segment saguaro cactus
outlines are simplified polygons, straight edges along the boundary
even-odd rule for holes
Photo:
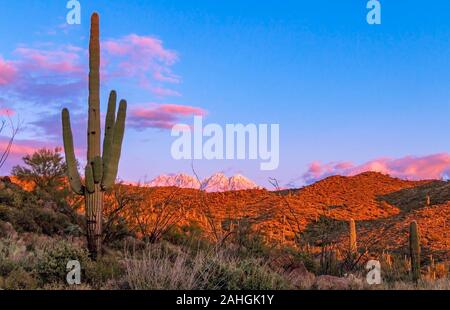
[[[411,266],[413,281],[418,282],[421,276],[420,271],[420,239],[417,222],[415,221],[414,221],[410,223],[409,244],[410,252]]]
[[[355,221],[352,219],[350,219],[349,222],[349,247],[350,253],[355,254],[357,251],[357,245],[356,226]]]
[[[114,184],[117,174],[125,126],[127,104],[125,100],[121,100],[116,118],[116,91],[111,91],[109,99],[105,125],[105,131],[102,154],[100,144],[100,98],[99,94],[100,82],[100,51],[99,28],[99,15],[95,12],[91,18],[91,27],[89,49],[89,76],[88,121],[87,138],[88,142],[87,149],[87,164],[85,168],[85,180],[83,186],[77,167],[77,162],[75,156],[69,111],[63,108],[62,113],[63,139],[69,180],[72,189],[76,194],[85,196],[85,210],[87,222],[87,236],[89,252],[94,259],[101,254],[102,238],[102,217],[104,192],[110,189]]]

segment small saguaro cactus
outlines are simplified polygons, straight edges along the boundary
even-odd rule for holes
[[[125,126],[127,104],[125,100],[120,101],[119,108],[116,117],[116,91],[111,91],[109,98],[105,126],[102,155],[100,145],[100,97],[99,93],[100,83],[100,51],[99,28],[99,15],[95,12],[91,18],[91,25],[89,49],[89,83],[87,145],[87,164],[85,168],[85,177],[83,186],[77,167],[77,161],[75,156],[69,111],[63,108],[62,113],[63,140],[69,180],[72,190],[77,194],[85,196],[85,210],[87,222],[87,237],[89,252],[94,259],[101,254],[102,240],[102,219],[104,192],[108,190],[114,185],[117,174]]]
[[[414,221],[410,223],[409,241],[409,245],[411,264],[411,268],[413,280],[416,282],[418,282],[421,276],[420,271],[420,238],[419,233],[418,226],[416,221]]]
[[[355,221],[352,219],[350,219],[349,222],[349,247],[350,253],[354,254],[355,253],[357,252],[357,245],[356,226]]]

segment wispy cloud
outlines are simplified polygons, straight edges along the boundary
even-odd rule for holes
[[[421,157],[415,156],[407,156],[399,159],[385,158],[376,159],[360,165],[356,165],[351,162],[332,162],[323,164],[317,161],[311,163],[306,173],[302,175],[302,179],[307,185],[332,175],[338,175],[349,176],[358,174],[367,171],[374,171],[405,179],[415,180],[426,179],[440,179],[450,176],[450,154],[446,153],[440,153]]]
[[[172,104],[162,104],[150,103],[136,108],[132,109],[128,121],[129,126],[140,130],[148,128],[170,129],[184,117],[195,115],[205,115],[206,111],[201,108],[189,106]]]
[[[117,39],[110,39],[103,42],[102,47],[110,68],[106,77],[133,78],[137,79],[140,86],[150,91],[157,96],[180,96],[178,92],[162,86],[164,83],[175,84],[179,83],[181,79],[178,75],[174,74],[171,68],[179,59],[178,54],[174,51],[164,48],[162,41],[154,37],[148,36],[140,36],[135,34],[131,34]]]
[[[5,96],[16,100],[27,102],[31,102],[35,104],[56,105],[70,100],[75,101],[83,92],[85,81],[83,66],[80,56],[82,50],[70,45],[65,45],[55,46],[50,43],[40,48],[22,47],[16,48],[13,52],[15,59],[6,61],[0,58],[0,88]]]
[[[86,119],[85,114],[74,114],[86,109],[80,110],[86,99],[88,68],[88,50],[72,44],[59,44],[45,41],[26,44],[22,44],[12,50],[10,59],[5,59],[0,54],[0,90],[2,94],[0,101],[0,114],[5,116],[12,111],[17,111],[17,115],[26,114],[28,119],[23,131],[28,133],[28,137],[35,136],[50,143],[56,142],[56,133],[61,133],[60,122],[60,110],[62,106],[70,108],[73,113],[72,118],[74,131],[85,127],[77,125]],[[149,101],[169,97],[182,96],[178,91],[169,86],[180,82],[181,78],[173,73],[171,68],[179,59],[176,52],[165,48],[162,41],[151,36],[141,36],[134,33],[120,38],[112,38],[101,42],[102,48],[102,60],[101,69],[102,83],[129,83],[134,87],[140,88],[145,96],[150,96]],[[169,126],[170,120],[177,120],[176,114],[171,117],[166,116],[167,124],[163,124],[163,120],[151,122],[148,118],[145,122],[138,117],[134,117],[134,124],[136,128],[144,127],[144,123],[152,127],[161,127]],[[6,106],[6,102],[14,102],[14,107]],[[34,109],[32,114],[27,113],[30,106]],[[164,114],[162,110],[153,112]],[[83,131],[80,137],[86,136]],[[58,34],[61,29],[57,28]]]
[[[13,63],[11,61],[7,61],[3,59],[0,54],[0,86],[12,83],[15,79],[17,75],[17,70]]]
[[[0,54],[0,88],[7,96],[24,101],[39,103],[52,104],[64,102],[77,102],[85,97],[85,92],[87,84],[88,54],[86,49],[69,44],[59,45],[50,42],[42,42],[31,45],[22,45],[12,51],[13,59],[4,59]],[[179,60],[176,52],[164,48],[162,41],[153,37],[131,34],[118,39],[109,39],[101,43],[103,52],[101,72],[103,81],[110,81],[116,79],[125,79],[129,81],[135,81],[135,85],[159,98],[163,97],[182,96],[179,92],[166,85],[180,83],[181,78],[173,73],[171,67]]]

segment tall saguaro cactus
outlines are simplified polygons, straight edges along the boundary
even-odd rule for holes
[[[418,226],[416,221],[414,221],[410,223],[409,246],[410,250],[411,266],[413,281],[418,282],[421,276],[420,271],[420,239]]]
[[[88,142],[87,149],[87,164],[85,168],[85,178],[83,186],[77,167],[77,162],[75,156],[69,112],[66,108],[62,110],[63,139],[69,179],[72,190],[76,193],[85,197],[85,209],[87,221],[87,238],[89,251],[94,258],[101,254],[102,238],[102,217],[104,192],[110,189],[114,184],[117,174],[125,126],[127,103],[121,99],[116,117],[116,91],[111,91],[109,98],[106,120],[102,154],[100,144],[100,88],[100,51],[99,28],[99,15],[95,12],[91,18],[91,27],[89,49],[89,76],[88,121],[87,138]]]
[[[351,254],[356,254],[357,252],[357,242],[356,229],[356,225],[354,219],[350,219],[349,222],[349,249]]]

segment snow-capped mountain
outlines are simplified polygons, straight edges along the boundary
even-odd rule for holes
[[[185,174],[179,174],[175,175],[161,175],[152,180],[148,185],[150,187],[165,187],[172,186],[184,188],[191,188],[196,189],[200,188],[200,183],[195,177]]]
[[[249,179],[239,174],[237,174],[229,179],[229,186],[230,190],[242,190],[249,189],[260,188],[259,186]]]
[[[200,183],[195,177],[186,174],[168,175],[161,175],[152,180],[148,185],[150,187],[157,187],[174,186],[184,188],[202,189],[208,192],[219,192],[260,188],[257,184],[245,177],[239,174],[229,178],[222,173],[217,173],[206,179]]]

